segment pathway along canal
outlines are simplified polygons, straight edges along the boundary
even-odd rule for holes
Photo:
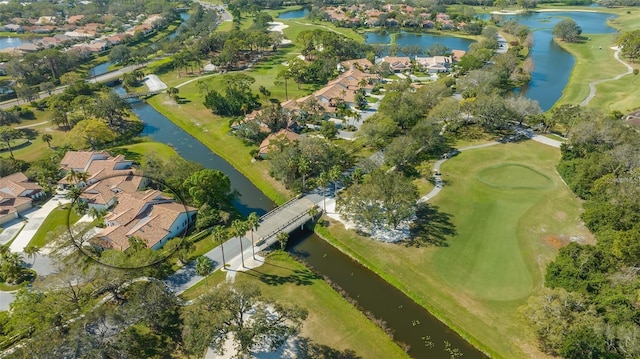
[[[344,290],[348,295],[356,301],[363,311],[372,313],[376,318],[384,320],[393,332],[395,340],[410,345],[409,354],[415,358],[452,358],[451,354],[445,350],[445,342],[462,353],[465,358],[485,358],[487,357],[415,302],[381,278],[314,234],[304,231],[293,232],[289,251],[309,264],[320,274],[325,276]],[[133,113],[145,122],[142,136],[147,136],[155,141],[169,144],[179,152],[183,158],[200,163],[206,167],[219,170],[228,175],[233,186],[241,195],[235,204],[239,211],[245,215],[253,211],[263,214],[276,205],[269,199],[238,171],[192,136],[184,131],[145,102],[137,101],[131,103]],[[123,87],[117,87],[113,90],[120,94],[124,92]],[[433,348],[429,347],[428,343],[433,343]]]

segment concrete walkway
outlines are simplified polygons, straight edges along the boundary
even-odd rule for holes
[[[440,167],[443,163],[453,157],[449,155],[449,157],[436,161],[433,168],[435,187],[427,194],[419,199],[417,203],[420,203],[428,201],[440,193],[443,185],[441,176]],[[528,132],[527,137],[532,140],[552,147],[559,148],[563,142],[541,135],[535,134]],[[458,149],[460,152],[492,146],[500,144],[500,142],[493,141],[493,142],[470,146]]]
[[[588,96],[580,104],[581,106],[585,106],[594,98],[596,94],[596,90],[595,86],[601,83],[609,81],[614,81],[632,73],[634,68],[619,58],[620,50],[618,47],[612,47],[611,49],[615,50],[614,54],[614,58],[619,62],[624,65],[627,69],[627,71],[612,78],[599,80],[589,83],[589,87],[590,91]]]
[[[545,136],[536,134],[529,138],[537,142],[550,146],[557,148],[560,148],[563,142],[556,140],[550,138]]]
[[[456,154],[450,154],[447,158],[440,159],[434,164],[433,171],[434,175],[433,176],[436,186],[428,193],[424,196],[418,199],[417,203],[425,202],[431,199],[441,192],[443,184],[441,176],[440,167],[443,163],[454,156]],[[500,144],[500,142],[493,141],[493,142],[470,146],[458,149],[457,151],[461,152],[470,150],[492,146]]]

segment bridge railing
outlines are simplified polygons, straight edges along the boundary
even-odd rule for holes
[[[258,241],[257,245],[261,245],[263,244],[270,238],[281,231],[302,218],[309,215],[305,212],[296,216],[285,223],[285,224],[281,225],[267,234],[262,236],[262,238]]]
[[[283,204],[272,210],[260,217],[260,222],[261,222],[271,217],[279,211],[302,197],[302,194],[300,194],[295,197],[289,200]]]
[[[165,90],[159,90],[157,91],[153,91],[142,93],[136,93],[124,94],[120,95],[120,98],[125,99],[135,98],[146,97],[158,94],[164,91]]]

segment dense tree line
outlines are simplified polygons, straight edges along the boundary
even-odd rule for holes
[[[304,137],[295,143],[291,143],[285,139],[272,141],[269,156],[272,176],[284,182],[286,186],[297,192],[309,189],[311,183],[317,184],[329,179],[328,174],[333,170],[333,176],[337,180],[340,173],[352,163],[352,159],[343,148],[336,145],[325,139],[314,137]]]
[[[297,36],[296,43],[300,45],[302,49],[301,53],[309,63],[302,61],[298,61],[292,60],[294,66],[289,67],[290,76],[300,83],[324,84],[336,75],[336,66],[341,61],[359,58],[363,58],[373,53],[373,47],[347,38],[340,34],[319,29],[302,31]]]
[[[23,288],[18,292],[10,310],[0,313],[0,339],[4,347],[22,341],[12,353],[4,353],[7,358],[57,358],[78,357],[123,358],[166,357],[171,353],[183,355],[203,355],[208,346],[219,352],[226,338],[232,339],[236,354],[244,355],[259,345],[266,345],[272,350],[279,348],[290,337],[296,335],[307,315],[307,311],[299,306],[274,301],[264,296],[256,285],[241,281],[234,284],[225,283],[191,303],[184,303],[159,280],[154,277],[161,274],[156,267],[137,271],[127,271],[98,265],[84,257],[73,254],[66,257],[58,272],[38,281],[30,288]]]
[[[223,75],[223,81],[225,85],[224,93],[211,89],[205,94],[204,106],[212,111],[214,114],[222,116],[236,116],[245,115],[260,107],[259,96],[251,91],[250,87],[255,81],[255,79],[245,74],[236,74],[232,75]]]
[[[543,350],[569,358],[637,358],[640,354],[640,305],[638,294],[640,287],[640,163],[640,135],[621,121],[618,116],[606,116],[576,107],[569,106],[555,111],[556,120],[569,128],[569,142],[562,147],[562,159],[557,169],[571,189],[585,201],[582,219],[598,240],[596,245],[583,245],[572,243],[561,249],[557,258],[547,266],[545,281],[546,289],[530,299],[524,310],[537,334]]]
[[[627,58],[631,60],[631,62],[635,62],[640,55],[640,30],[634,30],[636,31],[626,32],[620,35],[616,43],[620,46],[622,55]]]

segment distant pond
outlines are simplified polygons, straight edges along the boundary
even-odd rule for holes
[[[28,43],[30,41],[25,40],[15,37],[0,37],[0,50],[2,50],[8,48],[13,48],[18,46],[24,43]]]
[[[427,34],[404,32],[399,32],[395,34],[396,38],[395,43],[399,46],[416,45],[421,47],[425,50],[429,47],[437,43],[441,44],[452,50],[455,49],[468,51],[469,47],[474,41],[467,39],[449,36],[440,36]],[[385,31],[380,32],[373,32],[365,34],[365,42],[368,44],[390,44],[392,33]],[[398,55],[403,55],[400,51]]]
[[[310,12],[309,8],[303,8],[303,9],[285,12],[280,14],[277,19],[289,19],[304,18]]]

